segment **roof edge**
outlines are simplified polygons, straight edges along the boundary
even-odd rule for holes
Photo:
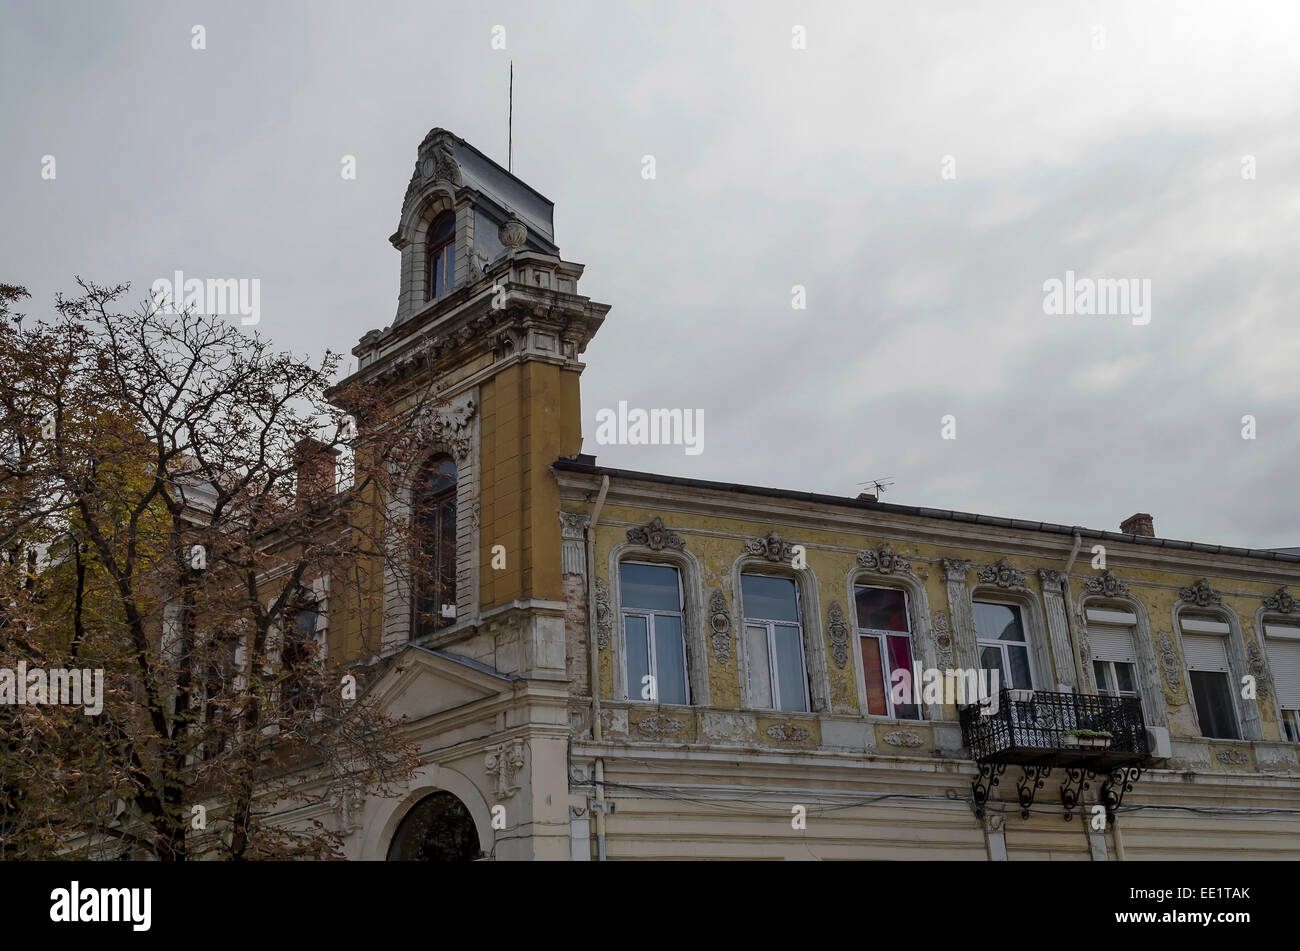
[[[1087,537],[1169,549],[1238,556],[1300,565],[1300,555],[1269,549],[1252,549],[1138,535],[1044,522],[828,495],[816,493],[735,483],[728,483],[597,466],[593,457],[581,454],[576,457],[561,458],[551,465],[554,469],[671,485],[675,485],[748,495],[757,495],[935,519],[1072,536],[1075,532]]]

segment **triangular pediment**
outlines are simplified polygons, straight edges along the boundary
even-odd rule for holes
[[[509,690],[513,678],[464,658],[458,658],[448,652],[437,652],[417,647],[409,647],[391,660],[389,669],[374,686],[371,692],[377,699],[386,714],[396,717],[405,717],[412,722],[467,706]]]

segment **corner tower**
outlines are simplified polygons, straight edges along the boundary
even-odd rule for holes
[[[425,458],[454,459],[454,557],[448,566],[448,599],[437,625],[412,621],[416,593],[398,569],[384,569],[381,628],[385,651],[413,642],[463,652],[505,674],[560,679],[565,675],[559,493],[549,467],[556,459],[578,453],[581,447],[580,357],[610,308],[577,293],[583,265],[563,261],[554,238],[552,202],[465,141],[445,130],[433,129],[421,142],[392,243],[402,254],[397,311],[391,326],[367,332],[352,351],[359,361],[353,380],[381,384],[393,410],[409,412],[404,425]],[[418,498],[408,489],[391,503],[417,516]]]

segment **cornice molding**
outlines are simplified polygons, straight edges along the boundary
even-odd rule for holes
[[[893,544],[913,546],[920,544],[999,556],[1009,555],[1063,565],[1073,544],[1069,536],[1041,534],[1028,529],[994,527],[893,512],[880,512],[793,499],[614,478],[605,504],[670,512],[684,521],[694,518],[726,518],[741,522],[778,524],[795,535],[817,530],[830,531],[847,536],[889,538]],[[1256,582],[1300,585],[1300,564],[1234,556],[1221,556],[1179,548],[1153,548],[1125,543],[1107,542],[1107,561],[1125,573],[1146,570]],[[554,470],[563,500],[581,502],[599,487],[601,474]],[[837,547],[850,552],[861,547],[850,540]],[[700,534],[724,538],[733,533],[701,530]],[[909,555],[914,564],[930,559]]]

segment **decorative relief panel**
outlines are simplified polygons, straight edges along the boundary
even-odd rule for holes
[[[914,732],[906,730],[895,730],[883,735],[885,742],[893,746],[898,747],[914,748],[922,746],[925,742],[924,738]]]
[[[802,741],[808,738],[809,734],[807,729],[789,724],[774,724],[765,731],[768,736],[777,740],[796,742]]]
[[[1025,591],[1025,575],[1009,563],[1005,557],[992,564],[979,567],[978,572],[978,578],[981,583],[994,584],[1000,588],[1016,591]]]
[[[1207,579],[1203,578],[1191,586],[1179,589],[1179,597],[1183,602],[1200,607],[1206,607],[1221,604],[1221,594],[1210,586]]]
[[[857,556],[857,562],[861,567],[873,570],[884,575],[889,575],[908,571],[910,567],[908,560],[902,556],[895,553],[889,544],[885,543],[872,550],[860,551]]]
[[[701,731],[709,740],[732,742],[748,742],[753,740],[756,730],[755,721],[750,717],[739,714],[730,714],[705,711],[701,713]]]
[[[1259,700],[1267,700],[1269,696],[1269,681],[1267,667],[1261,649],[1256,641],[1250,640],[1247,647],[1247,657],[1249,671],[1256,681],[1256,695]]]
[[[1181,701],[1182,696],[1181,683],[1179,676],[1179,665],[1176,649],[1169,633],[1161,633],[1157,639],[1159,661],[1164,677],[1166,693],[1171,702],[1177,703]]]
[[[1052,569],[1040,569],[1038,573],[1041,588],[1046,592],[1060,593],[1061,585],[1065,579],[1065,575],[1063,571]]]
[[[1117,579],[1113,572],[1109,570],[1103,574],[1089,578],[1085,583],[1084,587],[1086,592],[1111,597],[1119,597],[1128,595],[1129,591],[1128,585]]]
[[[627,541],[631,544],[644,546],[656,551],[667,549],[680,551],[685,548],[685,541],[680,535],[665,527],[663,520],[659,517],[653,517],[647,525],[627,530]]]
[[[721,589],[713,589],[709,601],[709,616],[710,638],[714,656],[718,663],[725,665],[729,660],[731,648],[731,620],[726,601]]]
[[[1261,770],[1295,771],[1300,765],[1297,761],[1296,753],[1294,747],[1286,746],[1270,746],[1256,745],[1255,750],[1256,766]]]
[[[783,539],[779,532],[772,531],[762,538],[748,540],[745,547],[745,553],[764,558],[772,563],[785,562],[792,562],[794,554],[793,549],[795,545]]]
[[[934,642],[937,661],[940,668],[949,670],[953,665],[952,652],[953,645],[948,616],[946,612],[940,610],[933,612],[931,626],[931,636]]]
[[[829,607],[828,614],[828,635],[831,642],[831,652],[833,661],[838,668],[842,669],[846,666],[848,659],[849,633],[848,627],[844,613],[838,602],[832,601]]]
[[[496,795],[498,799],[510,798],[519,788],[519,784],[514,782],[515,774],[524,764],[524,746],[522,740],[514,740],[494,747],[488,750],[484,759],[484,764],[489,776],[496,777]]]
[[[659,738],[675,736],[681,732],[685,725],[683,720],[663,714],[654,714],[637,722],[636,727],[641,734],[654,738]]]
[[[1216,760],[1221,764],[1228,766],[1245,766],[1249,764],[1249,757],[1242,749],[1225,749],[1218,751],[1215,755]]]
[[[602,578],[597,577],[595,582],[596,596],[596,634],[598,647],[602,650],[609,648],[612,625],[612,612],[608,587]]]
[[[471,422],[478,408],[473,399],[468,399],[458,407],[443,405],[427,405],[421,408],[411,423],[416,448],[421,449],[430,445],[445,445],[459,464],[468,462],[472,429]]]

